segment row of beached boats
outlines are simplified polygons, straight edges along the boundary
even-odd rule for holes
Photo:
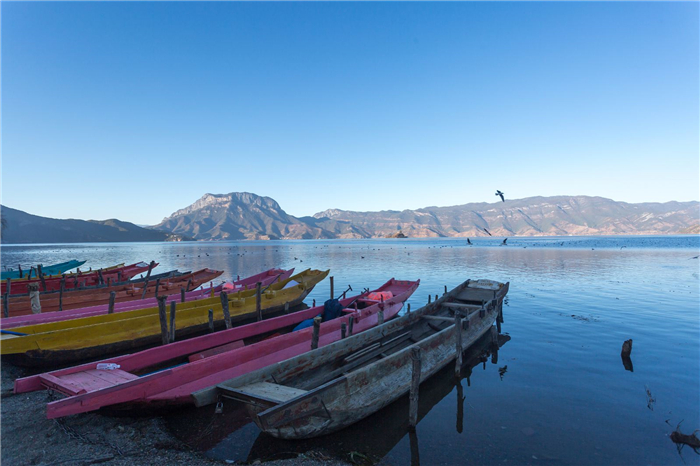
[[[114,289],[110,305],[99,298],[93,305],[65,311],[26,315],[20,314],[0,319],[2,360],[18,365],[47,367],[49,371],[15,380],[16,394],[45,389],[64,394],[62,399],[47,404],[47,417],[54,418],[102,409],[121,410],[193,405],[201,407],[232,400],[245,403],[255,423],[264,431],[281,438],[307,438],[329,433],[347,426],[382,408],[408,391],[411,380],[411,354],[420,349],[423,359],[420,380],[425,380],[456,357],[456,348],[467,348],[498,321],[509,285],[485,280],[466,281],[423,308],[397,316],[421,282],[391,279],[376,289],[349,296],[344,293],[316,307],[298,306],[330,271],[272,269],[231,283],[183,288],[179,294],[164,295],[162,283],[157,292],[148,297],[147,279],[141,285],[146,295],[131,299],[125,293],[116,301]],[[87,360],[92,361],[69,367],[64,367]]]

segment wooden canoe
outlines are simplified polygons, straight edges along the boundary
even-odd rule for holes
[[[153,262],[149,264],[142,262],[109,269],[100,269],[92,272],[71,274],[63,276],[56,276],[39,278],[12,280],[11,283],[10,296],[18,295],[28,293],[28,284],[38,284],[40,291],[59,291],[62,286],[64,290],[81,287],[92,286],[105,283],[120,283],[126,281],[139,274],[147,271],[159,265]],[[6,294],[8,285],[7,281],[3,281],[1,285],[1,290],[2,294]]]
[[[0,348],[3,360],[21,366],[48,366],[71,363],[86,359],[96,358],[158,344],[162,339],[158,307],[14,328],[12,331],[21,335],[2,333],[1,338],[2,344]],[[276,282],[263,294],[261,304],[263,316],[284,310],[285,306],[292,307],[300,303],[319,281],[324,279],[329,271],[307,270],[284,281]],[[208,327],[208,310],[213,309],[215,325],[224,326],[221,298],[216,297],[176,304],[176,337],[181,339],[206,331]],[[240,323],[257,318],[255,289],[230,295],[228,300],[232,322]]]
[[[224,272],[208,269],[203,269],[195,272],[149,281],[141,280],[133,281],[122,284],[85,289],[75,289],[60,293],[48,293],[40,295],[42,313],[59,311],[62,305],[62,310],[70,310],[108,303],[112,290],[116,293],[115,302],[133,301],[156,296],[156,289],[159,296],[169,295],[180,293],[181,288],[192,290],[219,277]],[[9,298],[9,317],[31,314],[31,301],[28,295]]]
[[[247,403],[247,409],[260,429],[275,437],[287,439],[311,438],[331,433],[348,426],[379,410],[409,391],[412,375],[412,350],[419,349],[422,364],[419,380],[424,381],[456,358],[457,336],[461,335],[461,348],[466,349],[490,328],[502,311],[503,300],[510,285],[486,280],[465,282],[434,302],[414,312],[376,328],[311,352],[217,385],[218,394]],[[212,394],[194,393],[196,401],[201,397],[211,398]],[[458,332],[457,316],[461,316],[461,327]]]
[[[50,265],[42,265],[42,271],[47,275],[60,275],[72,269],[79,267],[87,261],[71,260],[66,262]],[[22,269],[18,266],[17,270],[10,268],[0,272],[0,280],[5,280],[9,278],[13,280],[26,278],[30,273],[34,273],[34,267],[29,267]]]
[[[68,398],[47,404],[47,417],[52,418],[94,410],[115,405],[141,408],[176,404],[193,403],[192,391],[205,389],[229,378],[310,350],[312,328],[307,328],[279,336],[262,340],[255,338],[275,332],[288,331],[304,320],[323,314],[324,306],[317,306],[188,340],[178,342],[132,354],[101,361],[99,362],[118,364],[120,368],[111,370],[97,370],[97,362],[20,379],[15,382],[15,393],[21,393],[43,389],[52,389],[69,396]],[[357,320],[353,327],[353,332],[361,332],[377,324],[376,314],[382,307],[387,319],[394,316],[417,287],[419,282],[391,280],[375,291],[391,291],[394,296],[382,303],[368,298],[370,292],[339,300],[345,311],[340,317],[321,323],[320,345],[325,345],[340,338],[341,323],[347,324],[350,315]]]
[[[106,314],[109,308],[109,304],[99,304],[92,306],[58,312],[51,312],[39,314],[31,314],[5,318],[0,320],[0,328],[5,329],[38,324]],[[253,286],[259,281],[263,286],[267,286],[277,280],[285,280],[293,274],[294,268],[288,270],[276,269],[271,269],[237,281],[216,286],[210,281],[210,287],[206,288],[202,286],[199,290],[185,292],[185,302],[193,301],[207,297],[216,297],[225,286],[227,291]],[[115,302],[114,312],[120,312],[155,307],[159,304],[154,296],[149,298]],[[171,301],[181,301],[181,293],[167,295],[167,305]],[[195,280],[199,287],[201,279]],[[171,291],[177,288],[169,287]]]

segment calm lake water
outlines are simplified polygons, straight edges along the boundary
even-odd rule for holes
[[[213,268],[226,270],[225,278],[252,274],[272,266],[331,269],[337,294],[351,284],[354,290],[377,287],[390,278],[421,280],[421,286],[409,301],[414,310],[426,303],[428,295],[440,294],[467,279],[487,278],[511,283],[504,318],[500,351],[485,358],[489,345],[480,345],[468,354],[465,379],[456,384],[451,370],[444,371],[421,386],[421,419],[414,436],[407,431],[407,396],[366,420],[342,432],[308,442],[282,442],[261,434],[232,403],[226,406],[225,415],[214,416],[213,408],[184,410],[165,417],[172,431],[180,438],[214,458],[243,462],[281,458],[305,451],[362,463],[444,465],[462,464],[663,465],[700,464],[700,456],[687,446],[679,452],[668,436],[681,421],[684,434],[700,428],[700,259],[700,236],[675,236],[671,237],[608,237],[510,238],[506,247],[496,238],[474,239],[471,247],[462,239],[168,243],[154,243],[2,246],[2,265],[53,263],[71,259],[86,259],[93,269],[118,263],[157,260],[161,265],[155,270]],[[633,338],[633,371],[625,370],[620,355],[622,342]],[[329,280],[319,284],[306,301],[323,302],[329,295]]]

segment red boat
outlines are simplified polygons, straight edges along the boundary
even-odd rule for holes
[[[60,312],[49,312],[38,314],[18,315],[0,319],[0,329],[6,329],[23,326],[87,317],[108,313],[108,304],[100,304],[92,306],[68,310]],[[219,293],[222,289],[230,293],[241,289],[255,286],[258,281],[264,287],[278,280],[285,280],[293,274],[294,268],[289,270],[273,269],[230,283],[226,283],[218,286],[186,292],[185,302],[212,296]],[[151,298],[117,302],[114,307],[114,313],[159,306],[156,297]],[[168,296],[166,304],[172,301],[181,301],[181,296],[179,292]]]
[[[133,277],[156,267],[158,264],[154,262],[147,264],[143,262],[133,264],[121,267],[111,268],[107,270],[100,270],[83,273],[77,273],[65,278],[57,276],[42,279],[38,278],[29,280],[14,281],[11,283],[10,296],[25,294],[29,292],[27,286],[30,284],[37,284],[42,292],[59,291],[63,283],[64,290],[74,288],[95,286],[100,284],[121,283],[129,280]],[[7,281],[3,281],[1,285],[1,291],[3,295],[6,293],[7,285]]]
[[[167,406],[195,403],[190,393],[208,388],[229,379],[309,351],[311,347],[313,329],[309,327],[275,337],[275,332],[290,330],[299,323],[324,313],[324,305],[312,308],[136,353],[15,380],[15,394],[44,389],[52,389],[68,396],[64,399],[47,404],[47,418],[54,418],[95,410],[108,406],[123,408]],[[340,300],[341,316],[321,323],[320,330],[319,347],[341,339],[341,326],[348,328],[353,317],[353,335],[377,325],[380,309],[387,320],[397,315],[404,303],[418,287],[420,281],[399,281],[392,279],[375,291]],[[273,334],[270,338],[246,345],[252,337],[258,337]],[[371,299],[379,295],[383,300]]]

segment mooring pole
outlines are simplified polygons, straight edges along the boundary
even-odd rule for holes
[[[159,312],[159,317],[161,330],[162,344],[167,345],[169,341],[168,329],[168,325],[166,313],[166,297],[157,297]]]
[[[155,295],[157,298],[159,289],[160,283],[160,279],[159,277],[156,281],[155,290]]]
[[[185,294],[185,288],[181,286],[180,293],[181,302],[184,303],[186,299]]]
[[[313,350],[318,348],[319,339],[320,335],[320,326],[322,318],[320,317],[315,317],[313,320],[313,331],[312,336],[311,349]]]
[[[229,307],[228,296],[225,291],[221,291],[220,296],[226,329],[231,329],[231,319],[229,311]]]
[[[342,322],[341,325],[341,339],[345,339],[346,338],[346,334],[347,326],[345,322]]]
[[[262,283],[261,282],[257,282],[256,287],[256,313],[258,321],[264,320],[263,319],[261,301],[262,297],[261,292],[261,287]]]
[[[59,299],[59,311],[63,311],[63,295],[65,284],[65,275],[61,280],[60,284]]]
[[[214,332],[214,324],[213,313],[213,309],[209,309],[208,312],[208,320],[209,332],[212,333]]]
[[[411,349],[412,369],[410,392],[409,419],[409,427],[416,427],[418,420],[418,413],[419,391],[421,371],[421,351],[419,347],[415,347]]]
[[[461,375],[462,355],[462,319],[459,315],[455,315],[455,331],[456,353],[455,371],[455,375],[458,379]]]
[[[116,296],[116,292],[115,291],[111,291],[110,293],[108,309],[108,314],[112,314],[114,312],[115,300]]]
[[[176,303],[173,299],[170,304],[170,333],[169,337],[170,342],[174,342],[175,340],[175,327],[176,307]]]
[[[330,278],[330,299],[334,299],[334,278],[332,275]]]
[[[349,316],[348,327],[348,336],[352,336],[353,332],[354,316]]]

